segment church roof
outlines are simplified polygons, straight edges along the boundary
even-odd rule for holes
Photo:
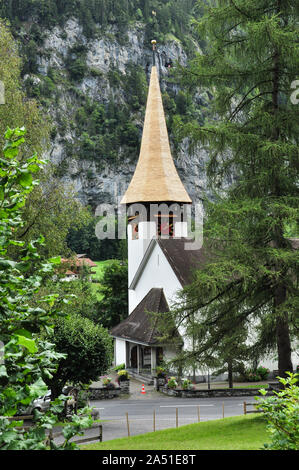
[[[135,172],[128,188],[121,202],[123,204],[128,204],[140,202],[171,202],[190,203],[192,202],[183,185],[175,167],[171,153],[163,106],[159,83],[157,68],[154,65],[152,68],[149,89],[140,153]]]
[[[208,258],[207,250],[203,247],[199,249],[186,249],[185,245],[191,247],[193,240],[186,238],[170,238],[166,239],[160,238],[157,241],[179,281],[183,287],[191,283],[193,279],[193,272],[203,266],[207,262]]]
[[[111,329],[110,333],[112,336],[137,342],[148,345],[157,343],[158,333],[156,327],[157,320],[153,319],[150,314],[146,314],[146,312],[165,313],[169,311],[169,308],[162,288],[152,288],[139,304],[135,308],[129,316],[116,326]]]
[[[208,257],[207,250],[204,248],[193,250],[185,249],[185,245],[191,244],[192,240],[188,238],[170,238],[166,239],[160,238],[156,238],[151,240],[150,244],[128,289],[135,289],[138,282],[156,244],[158,244],[163,252],[176,276],[183,287],[192,282],[193,271],[200,268],[207,261]]]

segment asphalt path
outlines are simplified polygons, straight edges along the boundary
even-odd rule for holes
[[[154,422],[156,431],[174,427],[198,422],[198,418],[201,421],[220,419],[227,417],[241,415],[243,414],[243,402],[252,403],[255,401],[253,397],[224,397],[197,399],[191,399],[165,398],[126,400],[97,400],[91,401],[90,405],[99,411],[99,417],[102,421],[103,431],[103,441],[109,441],[109,440],[128,436],[128,422],[130,436],[141,434],[154,431]],[[84,437],[96,436],[98,432],[97,428],[85,431]]]

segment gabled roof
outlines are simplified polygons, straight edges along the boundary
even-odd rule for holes
[[[207,250],[203,247],[199,249],[186,249],[186,246],[192,247],[192,240],[188,238],[170,238],[166,239],[160,238],[157,241],[178,279],[183,287],[191,283],[193,279],[193,272],[203,266],[207,262],[208,258]]]
[[[192,240],[188,238],[169,238],[167,239],[159,238],[157,239],[152,239],[129,287],[129,289],[135,289],[138,282],[156,244],[158,244],[166,257],[171,267],[182,286],[183,287],[191,282],[193,271],[203,265],[207,261],[208,257],[205,249],[204,248],[193,250],[185,250],[185,244],[192,243]]]
[[[148,293],[127,318],[109,331],[112,336],[136,342],[147,345],[149,345],[157,343],[159,334],[156,328],[157,320],[153,319],[150,314],[145,313],[147,312],[164,313],[170,311],[162,288],[152,288]]]
[[[175,167],[171,153],[163,106],[157,70],[156,66],[152,67],[149,89],[140,153],[138,162],[133,177],[127,190],[120,204],[126,204],[150,202],[173,202],[190,203],[192,202],[184,187]]]

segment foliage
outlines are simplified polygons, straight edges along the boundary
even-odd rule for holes
[[[104,386],[108,388],[115,388],[114,384],[112,382],[112,378],[107,376],[103,376],[105,377],[101,377],[102,381]]]
[[[114,367],[113,370],[115,371],[119,371],[125,369],[125,363],[121,364],[120,364]]]
[[[280,382],[284,388],[278,392],[274,392],[274,396],[262,399],[259,399],[257,407],[263,411],[268,422],[268,427],[267,427],[271,437],[271,444],[264,444],[264,448],[270,450],[299,450],[299,388],[297,384],[299,375],[297,374],[287,373],[288,377],[286,379],[278,377]],[[260,390],[260,392],[264,397],[267,393],[267,390]]]
[[[53,331],[51,335],[51,339],[57,351],[67,356],[60,360],[56,371],[53,375],[47,382],[52,392],[54,397],[58,396],[67,382],[73,385],[89,384],[91,381],[95,380],[109,368],[111,364],[113,350],[112,343],[112,339],[105,328],[100,325],[96,325],[92,321],[77,314],[72,314],[65,318],[56,319]]]
[[[44,162],[35,155],[21,162],[18,159],[19,147],[24,141],[25,130],[19,127],[14,130],[8,129],[5,135],[6,142],[1,160],[0,179],[0,337],[3,344],[3,361],[0,366],[0,449],[11,450],[46,449],[45,432],[53,427],[63,406],[61,399],[52,403],[50,411],[44,416],[39,415],[35,424],[31,426],[30,430],[23,433],[19,432],[20,421],[9,420],[8,417],[14,417],[20,408],[30,404],[36,398],[44,395],[48,390],[45,382],[52,376],[62,355],[54,350],[53,344],[49,342],[49,336],[54,320],[59,314],[59,306],[67,299],[59,299],[50,294],[40,298],[39,304],[33,307],[30,304],[31,300],[38,292],[45,277],[53,273],[53,268],[60,260],[54,258],[48,261],[42,261],[38,253],[38,246],[43,242],[43,238],[26,243],[14,239],[13,232],[23,226],[22,211],[27,197],[36,182],[33,177]],[[59,448],[70,449],[76,447],[68,443],[69,437],[76,434],[83,427],[88,424],[86,417],[82,421],[76,416],[74,426],[65,437],[65,442]],[[10,246],[19,247],[19,256],[12,260],[7,256]],[[42,339],[39,334],[41,330],[45,333]]]
[[[187,68],[179,68],[182,83],[188,88],[205,87],[213,90],[214,100],[204,126],[191,121],[184,125],[181,120],[176,121],[179,135],[192,139],[193,147],[205,146],[210,151],[206,169],[214,195],[213,202],[205,201],[204,240],[203,248],[207,261],[195,274],[193,283],[184,289],[174,315],[178,325],[188,326],[195,314],[200,341],[195,351],[189,352],[189,358],[196,364],[236,330],[249,327],[253,334],[249,342],[248,357],[256,358],[277,349],[279,375],[292,370],[291,353],[291,340],[299,333],[295,326],[298,307],[298,256],[291,241],[285,234],[285,227],[298,219],[298,177],[297,173],[298,151],[298,109],[290,102],[291,82],[297,78],[299,67],[297,34],[298,6],[295,2],[259,1],[224,1],[220,2],[200,1],[199,5],[204,13],[193,25],[208,44],[204,54],[198,54]]]
[[[72,301],[61,305],[61,312],[66,315],[77,314],[90,319],[95,322],[100,322],[100,306],[99,301],[96,295],[91,282],[82,279],[78,279],[71,281],[60,281],[60,277],[65,277],[57,271],[61,269],[61,266],[57,266],[55,276],[56,280],[49,279],[45,280],[39,291],[31,302],[31,307],[39,305],[40,297],[48,295],[51,293],[58,298],[68,298]]]
[[[127,26],[134,20],[145,20],[152,26],[152,34],[166,35],[171,32],[177,35],[180,39],[184,40],[184,35],[189,29],[190,13],[195,2],[194,0],[170,0],[166,2],[162,0],[129,0],[118,2],[111,0],[69,0],[62,2],[58,0],[50,0],[39,2],[32,0],[7,0],[0,8],[0,16],[5,17],[10,20],[13,25],[17,26],[22,22],[28,21],[34,17],[40,27],[50,28],[56,25],[61,25],[75,13],[83,27],[84,34],[89,38],[95,36],[100,25],[103,31],[110,24],[116,26],[118,40],[123,42]],[[32,26],[37,39],[41,39],[41,32]]]
[[[243,377],[243,380],[251,382],[257,381],[261,381],[266,380],[270,371],[269,369],[263,366],[258,366],[260,367],[252,368],[248,368],[243,371],[242,372],[241,376]]]
[[[157,368],[156,366],[156,371],[157,377],[158,377],[162,378],[166,376],[166,369],[165,369],[162,367],[158,366]]]
[[[170,377],[167,382],[167,387],[170,389],[174,389],[178,387],[178,383],[175,377]]]
[[[193,386],[191,380],[187,379],[184,379],[182,383],[182,389],[185,390],[189,390],[193,388]]]
[[[91,218],[88,210],[84,208],[77,198],[74,189],[71,185],[67,185],[53,175],[53,171],[48,164],[47,169],[39,172],[40,181],[40,185],[35,187],[27,198],[23,213],[24,224],[21,229],[17,230],[15,234],[16,239],[20,239],[26,242],[31,239],[36,237],[40,234],[45,238],[45,242],[43,246],[40,250],[40,254],[44,257],[65,256],[69,256],[71,251],[67,244],[67,236],[70,230],[79,230],[90,222]]]
[[[35,100],[26,98],[21,86],[21,59],[19,55],[18,46],[11,33],[8,26],[0,19],[0,61],[1,65],[0,74],[0,80],[3,82],[5,90],[5,103],[0,105],[0,144],[2,147],[3,141],[3,136],[8,126],[11,128],[25,126],[27,131],[26,137],[26,141],[20,149],[20,155],[25,155],[35,152],[41,153],[49,143],[49,122],[39,108],[38,104]]]
[[[119,384],[120,382],[129,380],[130,377],[128,371],[124,369],[120,370],[118,370],[117,373],[117,377],[116,379]]]
[[[96,235],[96,228],[99,218],[92,215],[90,208],[86,208],[86,213],[87,217],[85,223],[70,225],[68,231],[66,238],[66,244],[71,251],[77,253],[85,253],[88,257],[94,261],[118,258],[122,256],[122,250],[123,240],[115,239],[114,240],[106,239],[99,240]]]
[[[100,305],[100,313],[99,320],[106,328],[110,328],[120,323],[123,319],[127,317],[128,307],[128,303],[127,268],[128,270],[127,262],[123,261],[114,260],[106,266],[104,272],[98,292],[103,296]]]

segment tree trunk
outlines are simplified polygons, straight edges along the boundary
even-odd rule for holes
[[[229,388],[233,388],[233,372],[232,361],[230,361],[232,360],[228,361],[228,374]]]
[[[292,372],[293,370],[292,362],[291,357],[291,343],[290,338],[288,321],[288,317],[287,313],[277,313],[276,324],[276,334],[278,357],[278,368],[280,377],[286,377],[286,371]],[[286,290],[284,286],[281,286],[276,289],[274,302],[275,310],[279,308],[286,300]]]

